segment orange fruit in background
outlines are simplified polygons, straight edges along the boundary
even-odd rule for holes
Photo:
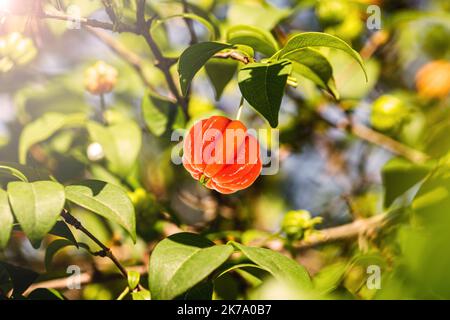
[[[256,138],[249,134],[244,124],[238,120],[234,120],[221,116],[213,116],[209,118],[201,120],[195,123],[186,136],[183,145],[183,164],[194,179],[198,180],[205,186],[224,194],[229,194],[246,188],[253,184],[253,183],[261,173],[262,167],[260,156],[259,144]]]
[[[110,92],[113,89],[117,82],[118,73],[116,69],[102,61],[98,61],[92,66],[87,69],[85,73],[85,77],[84,81],[86,90],[92,94],[98,95]]]
[[[421,96],[428,98],[445,98],[450,92],[450,62],[445,60],[436,60],[426,64],[420,68],[416,75],[416,86],[417,90]]]

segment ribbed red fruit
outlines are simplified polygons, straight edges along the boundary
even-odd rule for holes
[[[256,138],[249,134],[244,124],[237,120],[232,120],[222,116],[212,116],[212,117],[198,121],[194,125],[189,131],[184,141],[183,150],[183,165],[190,173],[194,179],[198,180],[204,185],[209,188],[224,194],[229,194],[249,187],[257,178],[261,174],[262,165],[260,157],[260,153],[259,144]]]

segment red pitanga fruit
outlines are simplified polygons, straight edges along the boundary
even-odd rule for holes
[[[212,117],[198,121],[194,125],[189,131],[184,140],[183,149],[183,164],[194,179],[198,180],[205,186],[224,194],[229,194],[246,188],[253,184],[253,183],[261,173],[262,167],[259,144],[256,138],[249,134],[244,124],[238,120],[232,120],[222,116],[212,116]]]

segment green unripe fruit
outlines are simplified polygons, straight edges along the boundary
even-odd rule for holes
[[[372,108],[371,121],[373,127],[379,130],[385,131],[390,130],[394,128],[402,122],[407,113],[406,107],[403,101],[395,96],[391,95],[383,95],[376,100],[373,104]]]

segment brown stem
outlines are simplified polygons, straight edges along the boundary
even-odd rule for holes
[[[63,289],[67,289],[67,277],[63,277],[65,278],[60,278],[49,280],[44,281],[32,284],[24,293],[24,296],[27,296],[33,291],[40,288],[54,289],[59,290]],[[98,277],[90,272],[84,272],[79,276],[80,285],[84,285],[94,283],[102,283],[114,280],[120,279],[118,274],[102,275]],[[147,266],[141,265],[127,268],[127,270],[132,271],[138,272],[141,276],[147,274]]]
[[[158,90],[153,86],[146,75],[144,71],[144,64],[141,58],[136,54],[132,51],[127,48],[114,38],[105,31],[88,26],[83,27],[98,39],[108,46],[111,50],[135,69],[145,86],[152,90],[153,92],[157,93]],[[165,97],[167,99],[172,100],[172,102],[176,102],[173,98]]]
[[[316,110],[316,114],[324,121],[330,125],[340,129],[345,130],[362,139],[379,146],[395,154],[403,157],[411,161],[411,162],[420,164],[426,162],[429,158],[429,156],[397,141],[362,124],[346,119],[336,121],[328,119],[326,115],[328,108],[324,105],[320,105]]]
[[[99,28],[112,31],[121,32],[129,32],[136,33],[136,28],[133,26],[122,24],[116,26],[112,23],[100,21],[95,19],[85,18],[81,17],[76,19],[81,25],[85,26],[89,26],[95,28]],[[70,21],[74,20],[74,17],[69,16],[59,12],[54,13],[42,13],[39,18],[46,19],[52,19],[57,20]]]
[[[337,241],[355,238],[368,233],[384,226],[387,221],[386,214],[381,214],[365,219],[358,219],[350,223],[343,225],[318,231],[318,233],[312,235],[306,240],[299,241],[292,244],[296,250],[300,250],[309,248],[320,245]]]
[[[150,31],[150,26],[151,20],[146,22],[145,15],[145,8],[146,0],[138,0],[137,7],[137,15],[136,13],[138,33],[143,36],[149,46],[152,53],[156,60],[155,66],[161,70],[164,76],[170,91],[175,98],[177,102],[181,107],[186,119],[189,119],[188,108],[187,100],[183,97],[181,95],[175,83],[170,70],[175,61],[172,59],[166,58],[155,41]]]
[[[116,266],[120,271],[127,280],[128,276],[126,269],[123,266],[118,260],[112,252],[110,248],[105,245],[95,236],[91,232],[85,228],[79,220],[72,215],[65,209],[64,209],[61,215],[67,224],[72,226],[83,233],[87,236],[99,246],[103,250],[95,254],[102,257],[108,257]]]
[[[198,39],[195,32],[193,22],[191,19],[185,18],[184,19],[184,20],[189,32],[191,40],[190,43],[192,45],[198,42]],[[188,4],[186,0],[181,0],[181,1],[183,8],[183,12],[185,13],[189,13],[189,11]]]

